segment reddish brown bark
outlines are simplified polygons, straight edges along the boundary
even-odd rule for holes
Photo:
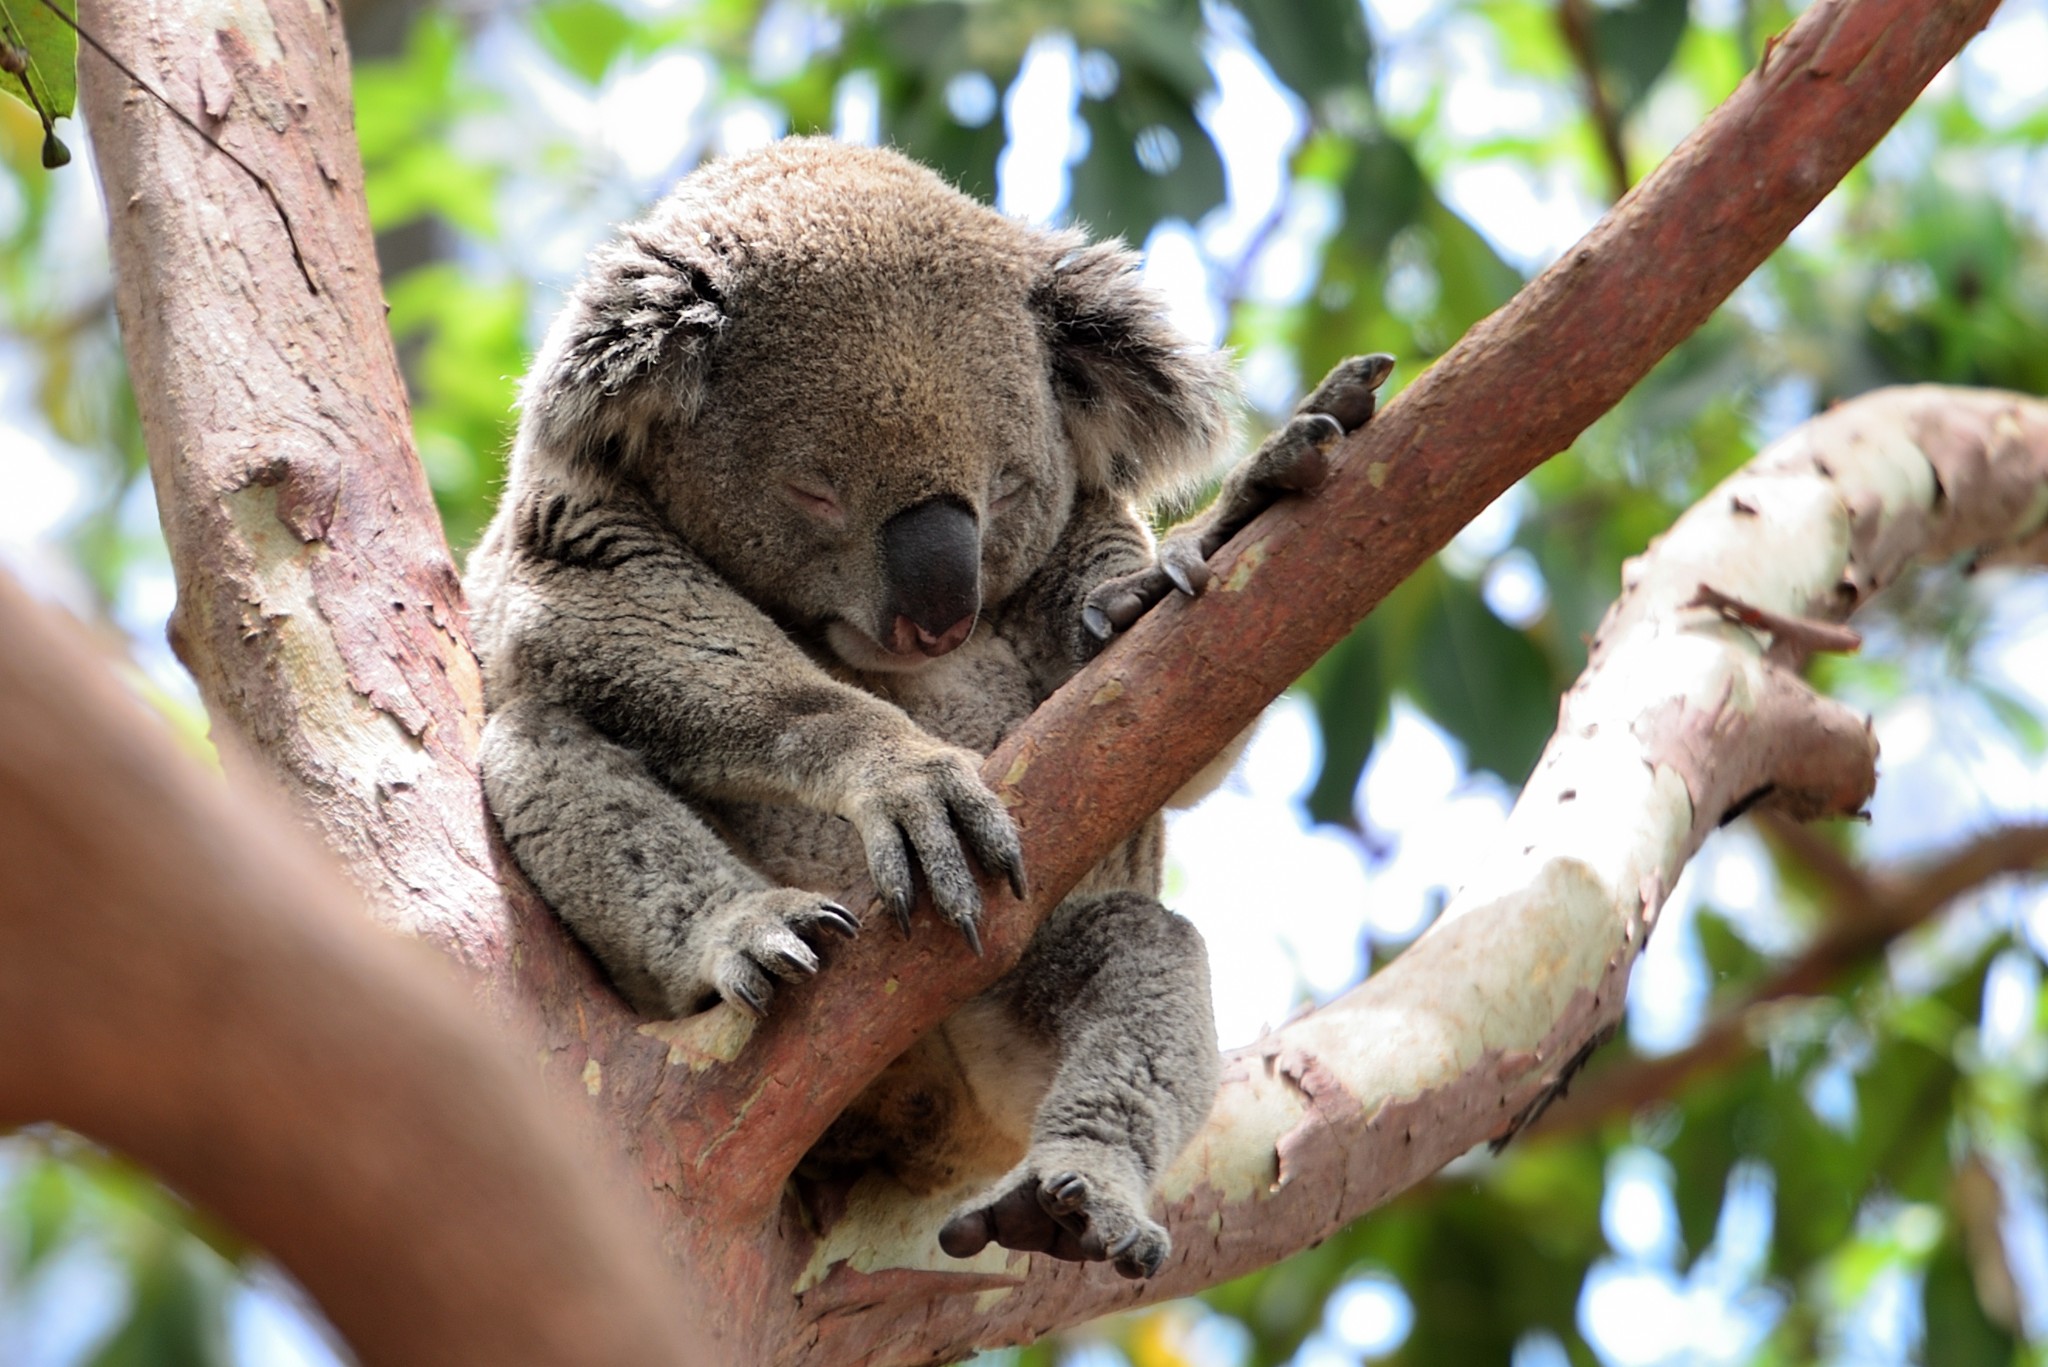
[[[0,881],[0,1126],[53,1119],[142,1158],[162,1177],[281,1259],[315,1296],[365,1364],[643,1364],[683,1358],[685,1300],[660,1272],[655,1240],[564,1118],[440,964],[369,923],[339,870],[269,795],[210,776],[114,680],[81,637],[0,579]]]
[[[915,1359],[991,1334],[1014,1337],[1127,1302],[1133,1292],[1082,1271],[1036,1267],[1001,1316],[977,1315],[970,1296],[930,1305],[936,1287],[988,1289],[976,1276],[864,1275],[842,1266],[800,1298],[791,1294],[810,1245],[783,1179],[821,1126],[911,1040],[1015,961],[1040,917],[1099,855],[1157,806],[1375,603],[1511,482],[1563,447],[1705,317],[1891,124],[1992,8],[1991,0],[1822,0],[1774,48],[1763,69],[1561,263],[1475,330],[1351,445],[1332,485],[1314,503],[1276,510],[1225,551],[1202,604],[1168,603],[1034,717],[989,763],[1028,844],[1035,897],[993,901],[982,962],[951,935],[867,935],[810,988],[783,994],[774,1020],[750,1042],[728,1013],[648,1026],[623,1012],[498,852],[476,788],[477,682],[450,563],[407,434],[347,128],[347,65],[331,10],[86,5],[87,20],[119,52],[271,179],[293,215],[319,295],[311,295],[267,201],[231,167],[88,57],[83,97],[112,206],[121,314],[180,583],[179,638],[215,718],[251,738],[389,917],[443,945],[509,1015],[524,1017],[555,1077],[578,1081],[593,1100],[586,1121],[629,1157],[668,1234],[670,1254],[718,1289],[720,1326],[742,1336],[752,1356]],[[1405,1160],[1352,1173],[1344,1136],[1368,1121],[1323,1087],[1316,1123],[1290,1146],[1287,1163],[1351,1189],[1340,1210],[1320,1182],[1300,1181],[1262,1212],[1258,1237],[1189,1238],[1191,1249],[1148,1297],[1235,1274],[1313,1238],[1443,1160],[1440,1149],[1510,1100],[1493,1079],[1389,1115],[1443,1128]],[[1322,1086],[1313,1054],[1234,1064],[1238,1088]],[[1596,1025],[1591,1009],[1559,1021],[1547,1048],[1568,1057]],[[1427,988],[1394,975],[1374,991],[1426,1013]],[[1517,1097],[1540,1087],[1542,1069],[1518,1064]],[[1183,1233],[1212,1211],[1175,1211]]]

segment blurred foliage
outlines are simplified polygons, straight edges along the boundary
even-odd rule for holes
[[[447,5],[391,0],[407,17],[401,47],[357,62],[357,126],[421,454],[458,551],[479,535],[501,479],[518,374],[585,248],[703,155],[776,132],[871,128],[976,194],[994,197],[1015,136],[1007,105],[1034,54],[1061,53],[1074,86],[1062,216],[1142,244],[1164,225],[1198,243],[1227,342],[1242,355],[1262,425],[1338,357],[1392,351],[1407,383],[1563,246],[1474,213],[1486,184],[1523,196],[1531,219],[1594,215],[1611,190],[1610,140],[1640,174],[1726,94],[1793,14],[1784,1],[1590,0],[1584,53],[1565,40],[1566,0],[1462,0],[1369,10],[1347,0],[1225,6],[1185,0],[906,0],[868,5],[712,0],[667,9],[603,0]],[[1780,1003],[1746,1018],[1754,1048],[1637,1115],[1472,1159],[1296,1259],[1189,1301],[990,1359],[1150,1366],[1357,1362],[1368,1314],[1405,1305],[1406,1328],[1373,1341],[1384,1360],[1418,1364],[1637,1361],[1585,1327],[1600,1285],[1720,1305],[1726,1342],[1684,1361],[2048,1363],[2039,1307],[2028,1319],[2010,1264],[2017,1212],[2041,1210],[2047,1003],[2024,972],[2023,1038],[1987,1049],[1980,1021],[1992,964],[2035,963],[2016,916],[1980,912],[1922,932],[1824,997]],[[1832,401],[1884,383],[1925,380],[2048,391],[2048,255],[2040,161],[2048,98],[1998,107],[1953,79],[1937,89],[1739,294],[1610,413],[1397,592],[1302,681],[1324,739],[1308,813],[1374,844],[1354,794],[1399,699],[1455,737],[1471,766],[1517,783],[1532,765],[1627,558],[1765,441]],[[30,383],[6,398],[87,473],[84,499],[65,524],[71,602],[132,627],[126,601],[164,565],[149,525],[140,436],[110,316],[103,256],[82,246],[80,168],[46,176],[37,119],[0,100],[0,368]],[[246,1278],[247,1257],[143,1178],[76,1142],[36,1134],[0,1154],[0,1353],[53,1263],[81,1248],[121,1268],[128,1296],[82,1362],[225,1362],[221,1305]],[[2024,755],[2048,745],[2041,717],[1980,665],[1990,589],[1936,576],[1882,607],[1865,656],[1822,663],[1821,681],[1868,707],[1918,696],[1968,700]],[[1226,60],[1254,52],[1293,110],[1276,199],[1251,223],[1227,223],[1234,186],[1213,114]],[[1774,873],[1791,938],[1767,943],[1709,905],[1693,926],[1720,1008],[1739,1001],[1825,919],[1819,879],[1783,854]],[[1650,1251],[1619,1249],[1609,1202],[1624,1168],[1670,1200],[1676,1240]],[[1902,1357],[1858,1338],[1894,1303],[1910,1306]],[[1746,1263],[1735,1232],[1761,1190],[1764,1226]]]

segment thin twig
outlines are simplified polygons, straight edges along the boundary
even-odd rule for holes
[[[1852,628],[1815,619],[1789,616],[1751,605],[1702,583],[1688,606],[1713,608],[1726,620],[1771,633],[1776,641],[1795,645],[1806,651],[1853,653],[1861,648],[1861,635]]]
[[[74,31],[79,38],[193,132],[247,175],[265,195],[277,215],[286,234],[294,261],[311,294],[318,296],[320,291],[309,271],[289,215],[269,181],[235,153],[226,147],[90,34],[51,0],[41,0],[42,4]]]
[[[1586,0],[1560,0],[1559,23],[1566,44],[1579,68],[1585,90],[1588,115],[1594,125],[1610,175],[1613,199],[1618,201],[1631,187],[1632,182],[1619,117],[1609,101],[1601,78],[1600,64],[1593,37],[1591,17]]]

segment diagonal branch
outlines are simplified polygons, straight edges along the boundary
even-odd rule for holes
[[[1866,899],[1837,898],[1826,930],[1791,959],[1768,974],[1737,1003],[1716,1014],[1689,1046],[1666,1056],[1629,1060],[1591,1074],[1545,1117],[1534,1133],[1545,1140],[1580,1134],[1656,1100],[1672,1096],[1699,1075],[1728,1066],[1760,1047],[1755,1028],[1761,1009],[1783,1000],[1825,993],[1849,973],[1877,958],[1896,938],[1926,922],[1962,896],[1999,877],[2048,871],[2048,826],[2024,825],[1993,830],[1924,868],[1873,878]]]

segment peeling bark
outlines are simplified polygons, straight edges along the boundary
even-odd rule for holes
[[[268,202],[236,171],[88,57],[82,89],[112,213],[119,307],[181,593],[175,636],[218,723],[246,734],[391,921],[433,941],[467,966],[503,1018],[535,1033],[542,1068],[589,1098],[582,1122],[628,1161],[683,1276],[715,1294],[711,1332],[751,1360],[934,1361],[1236,1275],[1301,1247],[1530,1113],[1613,1019],[1631,959],[1698,836],[1735,805],[1762,797],[1803,813],[1853,810],[1868,792],[1871,745],[1862,722],[1809,693],[1755,630],[1686,604],[1704,584],[1780,622],[1838,620],[1935,534],[1992,550],[2013,542],[1997,500],[2039,493],[2040,472],[1986,454],[1937,415],[2030,424],[2035,410],[1999,396],[1923,405],[1948,501],[1936,507],[1932,480],[1882,482],[1868,461],[1754,490],[1754,554],[1739,566],[1688,562],[1680,529],[1635,573],[1513,823],[1517,844],[1401,962],[1351,995],[1231,1059],[1217,1116],[1167,1182],[1176,1259],[1152,1284],[992,1250],[967,1263],[940,1257],[936,1212],[870,1184],[827,1231],[814,1230],[784,1182],[797,1157],[854,1093],[909,1042],[1014,962],[1038,922],[1079,875],[1246,725],[1257,711],[1501,490],[1570,441],[1706,316],[1869,148],[1993,7],[1992,0],[1817,0],[1734,97],[1559,264],[1482,324],[1351,442],[1325,492],[1260,519],[1223,552],[1207,599],[1164,604],[1019,730],[984,771],[1014,804],[1036,893],[1029,905],[992,894],[982,962],[946,935],[866,936],[813,985],[788,992],[758,1033],[724,1008],[678,1023],[636,1021],[604,987],[499,851],[476,785],[477,686],[455,577],[418,466],[382,313],[347,114],[347,62],[331,7],[161,0],[147,12],[87,0],[87,23],[275,184],[293,212],[318,295],[308,294]],[[1785,535],[1840,506],[1839,562]]]

